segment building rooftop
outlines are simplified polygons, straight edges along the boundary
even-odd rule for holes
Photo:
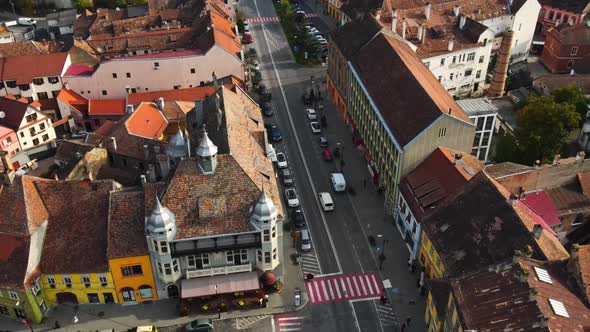
[[[147,102],[142,102],[136,107],[134,112],[129,115],[125,120],[124,124],[129,134],[152,139],[161,139],[165,129],[168,125],[168,121],[162,112],[156,104]]]
[[[562,46],[569,45],[581,46],[590,45],[590,27],[585,23],[578,23],[574,25],[564,24],[555,27],[555,26],[548,29],[547,33],[551,35],[559,41]]]
[[[54,156],[55,161],[67,164],[73,162],[77,163],[80,159],[80,157],[94,148],[94,145],[88,144],[82,142],[71,140],[61,140],[58,145],[57,150]]]
[[[8,97],[0,97],[0,111],[4,113],[4,117],[0,119],[0,124],[16,131],[20,126],[23,119],[29,107],[26,102],[21,101],[12,99]]]
[[[547,193],[543,191],[539,191],[526,194],[526,198],[522,202],[530,209],[536,214],[540,216],[545,222],[548,226],[553,227],[560,225],[561,223],[558,212],[552,202]]]
[[[575,84],[579,88],[581,89],[582,93],[586,95],[590,95],[590,75],[584,75],[552,74],[548,74],[536,78],[533,82],[533,86],[540,94],[545,95],[549,95],[551,91],[557,88],[571,85]]]
[[[427,281],[427,286],[429,291],[432,295],[432,300],[437,312],[438,320],[445,320],[448,304],[448,300],[451,293],[451,289],[450,285],[448,281],[443,279],[432,279]]]
[[[441,116],[446,115],[454,117],[471,125],[471,121],[468,117],[432,74],[416,56],[409,46],[394,37],[379,34],[360,50],[353,60],[353,67],[388,126],[399,144],[403,147],[411,141]],[[393,95],[390,91],[397,91]],[[387,85],[389,89],[382,88]]]
[[[111,192],[110,197],[109,214],[107,255],[109,259],[148,255],[148,250],[144,230],[145,219],[144,218],[144,194],[141,188],[136,187],[118,191]]]
[[[433,213],[437,209],[463,189],[469,180],[478,172],[483,168],[483,164],[475,157],[469,154],[461,154],[458,152],[439,147],[430,154],[430,155],[400,182],[400,191],[418,222],[421,222],[424,217]],[[459,164],[456,164],[456,154],[461,156]]]
[[[587,301],[590,301],[590,245],[581,245],[574,249],[576,255],[572,254],[576,258],[577,268],[579,272],[583,289],[583,291]]]
[[[584,10],[588,3],[584,1],[574,0],[541,0],[539,1],[542,6],[547,6],[567,10],[576,13],[580,13]]]
[[[335,43],[345,59],[350,60],[352,56],[358,52],[372,37],[382,29],[378,21],[371,15],[367,15],[361,20],[357,20],[349,22],[333,30],[329,33],[331,40]]]
[[[26,41],[21,41],[17,42],[6,43],[0,44],[0,58],[17,57],[17,56],[34,55],[53,53],[60,51],[61,47],[57,42],[52,41],[48,42]]]
[[[32,83],[33,78],[39,77],[56,76],[61,76],[62,71],[63,71],[68,53],[53,53],[49,54],[41,54],[17,56],[5,58],[1,73],[1,77],[3,81],[16,80],[17,84],[28,84]]]
[[[126,106],[125,99],[89,99],[88,102],[88,115],[116,115],[120,116],[125,115],[126,110]]]
[[[457,100],[457,104],[459,105],[468,116],[474,116],[492,114],[497,114],[499,109],[492,101],[489,97],[483,97],[481,98],[465,99],[461,100]]]
[[[25,275],[26,275],[29,258],[30,237],[23,235],[0,233],[0,287],[6,289],[15,290],[17,289],[24,290]]]

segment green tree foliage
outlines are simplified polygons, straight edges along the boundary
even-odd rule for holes
[[[93,8],[93,4],[92,0],[74,0],[73,3],[74,7],[79,11],[89,8]]]
[[[587,107],[587,100],[586,98],[574,83],[572,85],[554,89],[551,93],[552,96],[557,103],[568,103],[574,106],[576,110],[580,115],[580,124],[586,119]]]
[[[580,121],[580,114],[576,112],[575,106],[568,103],[560,103],[555,101],[553,97],[532,97],[524,108],[519,111],[517,115],[518,128],[516,132],[516,139],[518,143],[517,151],[520,149],[521,161],[527,164],[531,164],[536,160],[547,161],[560,152],[568,133],[578,125]]]
[[[119,8],[125,7],[131,5],[139,5],[146,4],[148,0],[94,0],[94,7],[99,8],[110,8],[121,7]],[[78,2],[83,1],[88,1],[86,0],[77,0]]]

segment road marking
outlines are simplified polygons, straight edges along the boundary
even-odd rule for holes
[[[348,285],[349,295],[350,293],[352,298],[353,297],[355,296],[354,290],[353,288],[349,277],[346,277],[346,280]]]
[[[369,279],[369,277],[370,276],[366,275],[364,276],[367,284],[369,288],[369,290],[371,294],[373,293],[373,289]]]
[[[304,155],[291,114],[290,108],[282,84],[281,79],[276,66],[272,52],[268,43],[266,45],[273,68],[275,73],[281,94],[287,113],[292,132],[296,134],[294,136],[301,159],[304,165],[306,174],[310,185],[314,194],[314,200],[319,211],[332,249],[333,251],[335,260],[339,271],[342,272],[342,268],[337,251],[335,247],[333,239],[328,227],[328,225],[323,211],[317,198],[318,193],[313,183],[307,162],[304,157]],[[260,17],[260,12],[256,0],[253,0],[258,17]],[[266,41],[269,39],[263,24],[262,27],[262,31]],[[312,240],[313,243],[313,237],[309,236]],[[357,320],[356,315],[354,320]],[[307,217],[306,220],[310,220]]]
[[[321,284],[323,293],[325,299],[329,299],[329,296],[325,285],[324,280],[321,280]]]
[[[316,278],[327,277],[331,276],[342,275],[342,272],[335,272],[337,273],[332,273],[319,275],[315,276]]]
[[[364,295],[368,295],[367,290],[364,283],[363,278],[364,280],[363,276],[359,276],[358,278],[359,280],[360,286],[361,284],[362,290]]]
[[[352,279],[353,283],[354,283],[357,294],[360,296],[361,294],[359,287],[357,283],[356,276],[353,276]]]
[[[317,281],[315,284],[314,282],[314,285],[317,297],[318,297],[318,302],[322,302],[322,297],[319,291],[318,285]]]

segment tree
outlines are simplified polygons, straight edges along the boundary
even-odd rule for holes
[[[571,84],[573,85],[557,88],[550,92],[556,103],[568,103],[574,106],[576,110],[580,115],[580,124],[586,119],[587,107],[587,102],[586,98],[575,84]]]
[[[516,137],[525,163],[531,164],[536,160],[547,161],[555,156],[561,149],[569,132],[577,126],[580,120],[580,114],[577,113],[574,106],[568,103],[558,103],[551,97],[542,96],[544,97],[532,97],[524,108],[519,111],[517,115],[518,128],[516,131]]]

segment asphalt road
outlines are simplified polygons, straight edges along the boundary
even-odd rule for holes
[[[272,91],[275,114],[269,121],[279,126],[282,132],[283,142],[275,145],[275,149],[286,154],[308,225],[323,274],[341,273],[348,274],[376,271],[377,267],[366,244],[366,239],[360,225],[355,208],[347,194],[338,194],[333,192],[329,179],[330,173],[336,172],[336,164],[323,161],[321,157],[321,149],[318,143],[319,135],[313,134],[304,111],[305,107],[302,101],[302,94],[310,84],[310,76],[313,74],[325,92],[326,67],[307,68],[296,64],[289,49],[288,43],[279,22],[253,23],[249,24],[255,42],[251,45],[256,48],[263,78],[263,83]],[[374,301],[354,302],[356,303],[343,302],[327,304],[309,305],[306,310],[305,330],[314,331],[382,331]],[[240,0],[239,11],[244,18],[269,17],[276,17],[271,0]],[[336,210],[325,213],[321,210],[317,197],[317,193],[325,191],[331,193]],[[313,19],[318,29],[326,34],[327,27],[317,19]],[[336,146],[337,141],[329,141],[331,149]],[[335,139],[350,139],[348,136]]]

